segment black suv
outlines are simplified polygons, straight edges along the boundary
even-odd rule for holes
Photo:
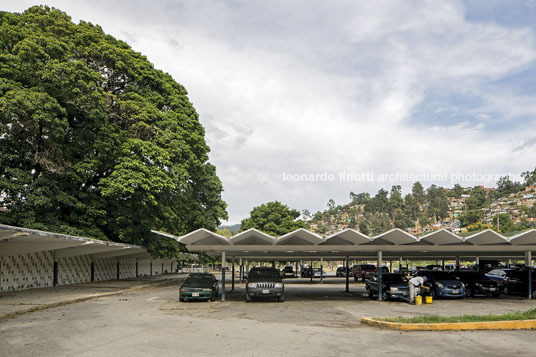
[[[269,267],[256,267],[251,269],[248,275],[248,281],[246,285],[246,301],[249,302],[255,297],[275,297],[280,302],[284,302],[284,286],[280,272],[277,269]]]

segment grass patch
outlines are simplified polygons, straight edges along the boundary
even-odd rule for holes
[[[406,317],[388,318],[381,318],[377,320],[399,323],[448,323],[471,322],[503,321],[536,319],[536,307],[529,310],[497,315],[472,315],[450,316],[439,316],[435,315],[414,317],[404,318]]]

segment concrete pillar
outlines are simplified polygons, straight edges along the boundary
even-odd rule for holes
[[[441,262],[442,270],[445,270],[445,259],[442,259]]]
[[[93,259],[90,264],[91,264],[90,267],[90,280],[92,283],[95,279],[95,267]]]
[[[349,258],[347,255],[345,262],[345,272],[346,288],[346,292],[349,292]]]
[[[321,256],[320,261],[320,283],[323,284],[323,259]]]
[[[479,258],[478,255],[475,259],[475,269],[478,273],[480,271],[479,262]]]
[[[118,260],[116,263],[116,279],[119,280],[120,278],[120,263]]]
[[[531,251],[527,251],[525,255],[525,265],[527,269],[528,279],[528,299],[532,299],[532,293],[533,295],[532,286],[532,267],[531,269],[532,263],[532,256]]]
[[[222,255],[221,274],[221,284],[222,288],[221,297],[221,301],[224,302],[225,300],[225,268],[226,264],[225,263],[226,259],[225,255],[225,251],[222,251]]]
[[[392,267],[392,260],[389,260],[389,271],[392,273],[393,272]]]
[[[460,270],[460,257],[458,256],[456,256],[456,264],[455,262],[456,266],[456,270]]]
[[[401,274],[402,270],[402,267],[403,261],[402,257],[399,257],[399,271]]]
[[[235,261],[233,256],[232,260],[232,264],[231,268],[232,272],[232,287],[231,291],[234,291],[235,279]]]
[[[239,277],[239,281],[242,282],[243,280],[243,275],[244,275],[242,258],[239,258],[239,272],[240,276]]]
[[[378,299],[379,301],[383,301],[383,296],[382,298],[383,291],[382,268],[383,264],[382,257],[382,251],[378,251],[377,254],[377,261],[378,281]]]

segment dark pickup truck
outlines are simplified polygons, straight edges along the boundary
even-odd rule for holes
[[[382,299],[385,301],[392,299],[400,299],[405,300],[409,299],[409,295],[408,280],[404,275],[396,273],[383,273],[382,276]],[[373,274],[370,279],[366,281],[365,287],[371,299],[377,298],[378,294],[378,276]]]
[[[259,297],[275,297],[280,302],[284,302],[284,286],[280,272],[277,269],[269,267],[256,267],[251,269],[248,275],[248,280],[246,286],[246,301],[249,302],[254,298]]]

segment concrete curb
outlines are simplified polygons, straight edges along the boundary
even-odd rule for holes
[[[171,279],[157,282],[152,284],[147,284],[133,287],[117,291],[95,295],[88,296],[79,298],[66,300],[52,303],[40,305],[10,313],[0,315],[0,320],[12,318],[29,313],[46,309],[68,305],[86,301],[103,297],[106,297],[118,295],[144,289],[146,289],[170,283]]]
[[[448,331],[477,330],[515,330],[536,329],[536,320],[520,320],[498,321],[476,322],[446,323],[396,323],[379,320],[372,318],[365,317],[361,319],[361,323],[376,327],[390,329],[406,331]]]

